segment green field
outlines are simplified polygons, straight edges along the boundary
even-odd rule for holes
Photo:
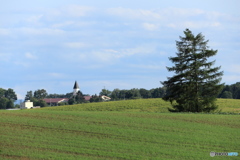
[[[220,114],[169,113],[166,108],[171,106],[160,99],[142,99],[134,100],[83,104],[72,106],[48,107],[40,109],[10,111],[0,110],[0,159],[20,159],[24,160],[33,159],[113,159],[127,159],[131,160],[138,159],[177,159],[181,160],[186,159],[200,160],[205,159],[239,159],[240,157],[210,157],[209,153],[212,151],[219,152],[236,152],[240,153],[240,117],[239,112],[240,104],[240,100],[233,100],[219,99],[217,102],[222,113]]]

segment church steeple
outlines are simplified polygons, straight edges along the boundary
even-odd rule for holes
[[[73,88],[74,89],[79,89],[79,86],[76,80]]]
[[[76,80],[73,88],[73,94],[74,96],[77,95],[77,94],[80,89],[78,84]]]

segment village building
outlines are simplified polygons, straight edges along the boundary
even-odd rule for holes
[[[30,102],[30,100],[28,100],[20,104],[20,109],[32,109],[33,107],[33,102]]]
[[[76,96],[77,94],[80,90],[80,88],[76,80],[75,83],[73,87],[73,96]],[[84,98],[87,102],[88,101],[93,97],[91,96],[84,96]]]
[[[107,96],[101,96],[101,97],[103,101],[107,101],[111,100],[111,98]]]
[[[58,106],[59,103],[69,102],[67,101],[70,99],[66,98],[44,98],[46,99],[42,99],[50,106]]]
[[[57,106],[60,104],[58,103],[63,103],[68,102],[69,98],[44,98],[46,99],[42,99],[47,103],[48,106]],[[73,97],[77,95],[77,94],[80,90],[80,88],[76,80],[73,87],[73,95],[72,95]],[[108,101],[112,98],[105,96],[101,96],[102,100],[104,101]],[[89,100],[93,97],[91,96],[83,96],[86,101],[91,101]]]
[[[73,88],[73,96],[76,96],[77,94],[80,90],[79,86],[76,80]]]

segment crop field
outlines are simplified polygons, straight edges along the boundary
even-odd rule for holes
[[[142,99],[134,100],[83,104],[71,106],[48,107],[39,109],[10,111],[4,110],[0,110],[0,159],[40,160],[41,159],[57,160],[74,159],[110,159],[127,159],[131,160],[140,159],[161,159],[165,160],[170,159],[178,159],[182,160],[187,159],[199,160],[206,159],[239,159],[239,157],[210,157],[210,151],[221,152],[236,152],[240,153],[240,117],[239,112],[240,104],[240,100],[233,100],[219,99],[217,102],[223,113],[236,113],[234,114],[221,114],[169,113],[166,108],[171,106],[160,99]]]

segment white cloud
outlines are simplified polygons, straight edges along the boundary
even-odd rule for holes
[[[10,33],[9,29],[1,28],[0,29],[0,35],[5,36],[9,35]]]
[[[97,61],[102,62],[114,62],[118,59],[125,58],[127,58],[131,56],[135,56],[137,57],[141,55],[144,55],[152,53],[154,51],[154,47],[153,47],[146,45],[141,45],[143,46],[139,46],[134,48],[121,49],[117,50],[109,49],[103,50],[99,52],[100,51],[94,52],[93,51],[93,56]]]
[[[64,31],[60,29],[44,28],[32,28],[22,27],[24,28],[20,28],[15,31],[21,33],[22,33],[26,35],[61,35],[65,33]]]
[[[77,22],[71,21],[64,21],[66,22],[57,23],[52,25],[53,28],[59,28],[68,26],[73,25]]]
[[[159,29],[159,25],[150,23],[143,23],[143,28],[150,31],[154,31]]]
[[[87,27],[99,24],[96,22],[98,21],[82,21],[72,20],[68,20],[70,21],[65,21],[58,23],[60,22],[56,23],[54,23],[50,26],[53,28],[60,28],[75,27],[77,28],[82,27]]]
[[[43,16],[42,14],[40,15],[36,15],[30,16],[30,17],[26,19],[26,21],[34,25],[40,25],[40,23],[41,25],[40,20]]]
[[[116,49],[103,49],[95,50],[85,53],[87,52],[84,52],[70,53],[66,55],[64,53],[62,56],[63,59],[73,62],[79,62],[88,64],[88,67],[91,63],[91,66],[108,65],[116,63],[119,60],[123,58],[128,58],[132,56],[136,56],[134,57],[136,58],[140,56],[151,54],[155,51],[155,45],[150,44],[146,44],[144,45],[138,46],[134,48]],[[79,46],[77,45],[75,46],[75,47]],[[74,45],[72,46],[73,47],[74,47]]]
[[[126,56],[139,55],[145,55],[153,53],[155,50],[155,46],[156,48],[155,44],[143,44],[145,45],[138,46],[134,48],[124,49],[120,52],[122,52],[122,56]]]
[[[93,7],[85,6],[75,5],[71,5],[73,6],[68,6],[66,9],[66,13],[70,15],[71,16],[80,17],[88,15],[86,14],[88,13],[95,10]]]
[[[143,69],[145,69],[150,70],[148,69],[153,70],[160,70],[165,69],[165,66],[161,65],[151,64],[147,65],[143,64],[145,65],[140,65],[132,64],[134,65],[130,65],[130,67],[138,68]]]
[[[239,74],[240,76],[240,65],[238,64],[233,64],[231,65],[227,65],[225,68],[226,71],[232,73]]]
[[[64,18],[68,17],[81,17],[86,16],[90,13],[96,10],[95,8],[91,6],[75,5],[65,5],[64,7],[60,7],[44,9],[41,9],[41,13],[43,14],[37,14],[33,15],[27,19],[28,21],[33,22],[42,18],[42,19],[49,20],[54,20],[54,18],[58,18],[60,17],[64,19]]]
[[[47,76],[49,76],[53,78],[64,78],[65,76],[65,75],[61,73],[51,72],[53,73],[48,73]]]
[[[228,82],[228,84],[232,84],[238,82],[239,82],[240,76],[240,75],[224,75],[223,78],[222,82]]]
[[[14,64],[18,66],[22,66],[26,68],[27,68],[31,65],[27,62],[21,61],[15,61]]]
[[[81,42],[67,42],[69,43],[65,43],[64,45],[69,48],[84,48],[90,46],[88,44]]]
[[[25,52],[25,57],[28,59],[37,59],[37,56],[29,52],[27,52],[26,54]]]
[[[122,8],[113,8],[108,10],[108,13],[112,15],[117,16],[124,18],[125,18],[125,21],[129,19],[133,19],[136,21],[141,20],[139,21],[143,21],[142,25],[144,29],[152,31],[159,29],[160,25],[163,26],[172,28],[176,29],[181,28],[190,28],[194,29],[205,28],[211,27],[212,28],[220,27],[223,24],[220,22],[224,20],[222,19],[227,19],[227,15],[216,12],[210,12],[199,9],[192,9],[176,8],[172,8],[153,10],[132,9]]]
[[[150,10],[136,9],[120,8],[110,8],[112,9],[108,9],[107,12],[108,14],[122,17],[127,18],[135,19],[146,20],[158,20],[162,18],[162,17],[158,12]]]
[[[91,54],[87,54],[79,52],[75,53],[62,54],[61,56],[64,61],[68,61],[68,63],[71,62],[69,63],[82,62],[86,62],[90,59],[88,58],[91,57]]]
[[[119,52],[118,51],[110,50],[106,49],[108,50],[94,51],[92,52],[90,58],[91,56],[90,60],[91,62],[91,60],[98,63],[98,64],[102,64],[107,65],[115,63],[120,57],[121,59],[121,56]]]
[[[7,53],[0,53],[0,63],[2,61],[7,62],[11,59],[12,55],[13,54]]]
[[[181,22],[177,23],[171,27],[178,28],[189,28],[194,29],[209,28],[209,27],[214,28],[219,27],[221,24],[219,22],[215,22],[199,21],[184,21],[186,22]]]
[[[177,17],[185,18],[186,17],[192,17],[201,15],[206,16],[207,13],[208,17],[211,13],[208,13],[203,10],[197,9],[192,9],[174,8],[160,9],[148,10],[138,9],[120,8],[110,8],[112,9],[108,9],[107,13],[113,15],[122,17],[127,18],[144,20],[153,21],[158,21],[175,19]],[[215,12],[211,14],[214,14],[216,18],[217,16],[221,15],[216,13],[218,12]]]
[[[206,12],[200,9],[192,9],[178,8],[174,8],[170,7],[172,8],[168,8],[161,10],[158,11],[167,18],[176,17],[192,17],[202,15],[204,15]]]

